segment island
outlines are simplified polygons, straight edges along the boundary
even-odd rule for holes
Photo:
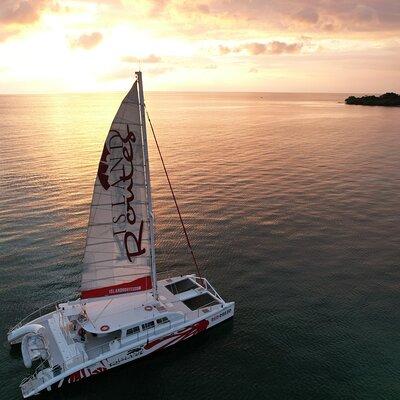
[[[346,104],[355,105],[380,106],[393,107],[400,106],[400,95],[392,92],[388,92],[380,96],[364,96],[360,97],[350,96],[345,100]]]

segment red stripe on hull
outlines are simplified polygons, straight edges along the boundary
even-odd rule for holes
[[[90,290],[82,291],[81,294],[81,298],[83,299],[116,295],[147,290],[152,288],[151,276],[146,276],[141,278],[128,282],[121,284],[105,287]]]
[[[209,324],[209,320],[205,319],[183,329],[169,335],[160,338],[150,342],[143,347],[148,350],[158,345],[159,344],[163,344],[157,349],[159,350],[163,349],[180,341],[184,340],[201,332],[206,330]]]

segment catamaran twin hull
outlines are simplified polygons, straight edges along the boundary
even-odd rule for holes
[[[148,355],[154,352],[176,344],[210,328],[232,317],[234,313],[234,305],[223,309],[208,318],[199,321],[184,328],[167,335],[162,336],[147,343],[137,346],[118,354],[108,357],[103,360],[96,363],[80,369],[57,382],[51,385],[51,389],[59,388],[65,383],[73,383],[83,379],[106,371],[110,369],[127,363]]]
[[[10,331],[8,338],[10,343],[21,343],[21,349],[25,365],[29,367],[36,361],[41,361],[34,374],[24,380],[21,385],[22,395],[26,398],[46,390],[58,389],[67,383],[73,383],[135,360],[185,340],[234,316],[234,303],[224,301],[206,279],[189,275],[181,277],[165,279],[158,282],[159,298],[155,299],[150,291],[93,299],[80,299],[56,305],[56,310],[25,323],[20,324]]]

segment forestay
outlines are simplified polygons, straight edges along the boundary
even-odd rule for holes
[[[150,191],[147,165],[147,146],[144,124],[143,102],[139,99],[143,92],[140,88],[141,75],[124,99],[113,121],[103,148],[95,183],[86,243],[82,281],[82,298],[106,296],[150,289],[152,285],[152,263],[153,229]]]

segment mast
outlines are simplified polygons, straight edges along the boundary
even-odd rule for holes
[[[143,149],[145,169],[145,174],[146,192],[148,204],[147,211],[149,224],[150,238],[150,246],[151,268],[152,289],[153,295],[158,300],[158,295],[157,278],[155,256],[154,221],[154,216],[152,202],[151,189],[150,176],[148,152],[147,135],[146,127],[145,108],[143,88],[142,77],[141,71],[136,72],[139,89],[139,95],[141,126],[142,133]]]

